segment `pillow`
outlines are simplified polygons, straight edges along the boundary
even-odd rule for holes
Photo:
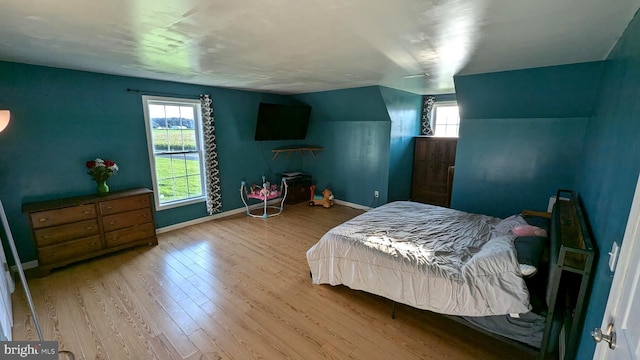
[[[492,232],[497,236],[509,235],[511,230],[515,227],[520,226],[527,225],[526,221],[522,221],[525,219],[518,215],[514,215],[501,220],[496,224],[492,226]]]
[[[547,238],[542,236],[520,236],[515,239],[514,245],[516,249],[519,264],[521,264],[521,271],[524,276],[531,276],[535,274],[540,263],[541,258],[544,251]]]
[[[519,225],[521,226],[516,226],[511,230],[514,235],[519,236],[535,236],[546,237],[547,235],[547,231],[543,229],[536,226],[528,225]]]

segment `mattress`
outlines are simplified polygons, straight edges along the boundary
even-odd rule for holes
[[[466,316],[482,316],[524,313],[530,311],[529,295],[520,271],[513,242],[515,236],[509,232],[515,226],[527,223],[519,216],[502,219],[419,203],[401,201],[387,204],[369,211],[330,230],[306,254],[314,284],[345,285],[353,289],[366,291],[411,306],[444,314]]]

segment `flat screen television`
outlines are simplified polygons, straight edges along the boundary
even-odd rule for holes
[[[301,140],[306,138],[311,110],[310,106],[304,104],[296,105],[287,105],[267,103],[260,103],[259,106],[255,135],[255,140],[259,141],[268,140]]]

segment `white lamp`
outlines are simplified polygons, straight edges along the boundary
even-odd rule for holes
[[[8,125],[10,121],[10,111],[8,110],[0,110],[0,132],[2,132]]]

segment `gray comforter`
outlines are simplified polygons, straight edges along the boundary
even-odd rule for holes
[[[306,254],[315,284],[347,285],[351,288],[370,292],[414,307],[452,315],[479,316],[525,313],[530,309],[528,292],[520,273],[510,229],[526,223],[519,217],[502,219],[413,202],[393,202],[367,212],[330,230]]]

